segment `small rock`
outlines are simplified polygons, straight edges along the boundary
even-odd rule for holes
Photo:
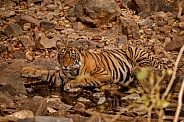
[[[13,16],[16,14],[15,11],[7,10],[1,10],[0,13],[0,18],[3,17],[1,18],[5,18]]]
[[[20,37],[20,40],[24,47],[29,47],[33,49],[36,49],[36,47],[35,43],[30,36],[24,35]]]
[[[166,49],[168,51],[178,51],[184,44],[184,36],[175,36],[173,39],[173,40],[166,44],[165,50]]]
[[[35,116],[35,122],[72,122],[74,121],[70,118],[62,117],[56,118],[58,117],[44,116]]]
[[[151,19],[147,18],[145,19],[144,19],[138,23],[140,27],[141,25],[141,27],[148,26],[152,26],[153,25],[153,21]]]
[[[120,35],[118,38],[117,44],[127,44],[127,36],[125,35]]]
[[[37,35],[38,39],[39,40],[36,40],[37,45],[36,45],[38,49],[43,49],[55,47],[56,43],[56,41],[62,39],[58,36],[60,35],[54,37],[50,39],[47,38],[44,33],[40,33]]]
[[[79,111],[84,111],[85,109],[85,105],[83,103],[79,102],[78,101],[76,105],[75,103],[74,110]]]
[[[64,0],[64,3],[69,6],[73,6],[77,5],[77,3],[81,0]]]
[[[77,34],[69,34],[67,37],[67,38],[77,40],[80,36]]]
[[[8,108],[6,107],[13,108],[9,106],[12,106],[12,103],[14,107],[15,105],[13,101],[10,97],[11,96],[6,96],[8,95],[0,91],[0,107],[3,108]]]
[[[40,27],[43,28],[45,29],[43,30],[48,30],[55,29],[55,26],[57,26],[53,23],[46,21],[41,21],[40,23]]]
[[[170,41],[171,43],[171,38],[170,37],[166,37],[163,45],[165,48],[166,46]]]
[[[90,100],[82,97],[80,97],[79,96],[78,101],[83,102],[92,102]]]
[[[74,30],[81,30],[85,28],[85,26],[80,22],[75,22],[73,26]]]
[[[50,4],[49,3],[46,7],[48,11],[56,10],[58,7],[58,5]]]
[[[12,23],[6,27],[4,31],[5,31],[5,33],[9,36],[15,34],[17,35],[22,34],[22,29],[19,25],[15,23],[16,24]]]
[[[35,116],[38,115],[36,116],[40,115],[44,115],[46,112],[47,108],[47,104],[46,99],[42,98],[44,97],[38,96],[34,96],[33,98],[22,106],[22,109],[27,110],[29,110],[33,112]]]
[[[104,102],[105,104],[106,98],[105,96],[102,97],[100,97],[99,101],[97,103],[98,105],[102,105]]]
[[[158,27],[161,27],[169,23],[166,21],[160,21],[160,19],[157,23]]]
[[[7,51],[5,44],[2,42],[0,42],[0,54],[1,54]]]
[[[26,59],[25,53],[19,50],[18,50],[14,52],[14,58],[17,59]]]
[[[178,26],[182,29],[184,29],[184,22],[179,22],[179,25]]]
[[[19,15],[21,16],[17,16],[16,19],[17,23],[21,26],[22,26],[26,23],[32,23],[38,26],[40,25],[40,21],[38,19],[31,17],[33,16],[25,15]]]
[[[23,27],[23,30],[26,31],[30,30],[31,28],[31,23],[25,23]]]
[[[179,33],[180,36],[184,36],[184,30]]]
[[[23,110],[16,112],[10,115],[6,115],[8,116],[12,116],[15,117],[19,119],[32,118],[34,117],[33,112],[29,110]]]

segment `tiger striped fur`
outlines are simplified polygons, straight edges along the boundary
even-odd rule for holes
[[[57,56],[59,65],[60,65],[60,69],[59,73],[56,73],[52,71],[42,70],[37,70],[33,68],[29,67],[26,67],[22,69],[21,73],[23,77],[35,77],[43,81],[50,82],[48,83],[54,84],[57,82],[59,82],[64,85],[64,89],[67,90],[72,89],[70,88],[83,87],[92,86],[97,87],[103,85],[103,84],[112,83],[124,84],[133,80],[131,76],[131,69],[136,66],[149,66],[157,68],[160,68],[160,66],[151,54],[141,49],[132,46],[128,46],[126,50],[122,49],[117,49],[104,51],[99,53],[93,53],[88,51],[80,50],[76,47],[72,46],[62,46],[62,45],[61,41],[58,41],[56,45],[58,48],[58,52]]]

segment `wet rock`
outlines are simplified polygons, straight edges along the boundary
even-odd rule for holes
[[[25,15],[19,15],[21,16],[17,16],[16,19],[17,23],[21,26],[22,26],[26,23],[31,23],[36,25],[37,26],[41,25],[40,24],[40,21],[38,19],[31,17],[33,16]]]
[[[178,51],[184,44],[184,36],[175,36],[173,39],[173,40],[166,44],[165,50],[166,49],[168,51]]]
[[[114,0],[107,0],[109,1],[103,0],[92,0],[90,1],[86,0],[83,0],[79,1],[75,8],[70,9],[68,12],[68,17],[70,20],[71,21],[76,21],[74,20],[78,19],[84,23],[86,23],[94,27],[99,27],[101,25],[106,24],[114,18],[119,14],[120,14],[121,10],[120,9],[117,5]]]
[[[17,35],[22,34],[22,29],[19,25],[15,23],[16,24],[12,23],[10,24],[5,28],[4,32],[9,36],[14,34]]]
[[[48,116],[35,116],[35,121],[38,122],[73,122],[73,120],[71,118],[61,117],[60,118]]]
[[[35,116],[44,115],[45,115],[47,108],[47,104],[46,99],[42,98],[44,97],[38,96],[34,96],[33,98],[22,106],[22,109],[27,110],[29,110],[33,112]]]
[[[55,25],[56,26],[54,23],[46,21],[41,21],[40,23],[40,27],[43,28],[45,29],[43,30],[48,30],[55,29]]]

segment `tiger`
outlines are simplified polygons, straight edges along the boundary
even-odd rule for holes
[[[131,46],[127,46],[126,49],[121,48],[110,50],[106,50],[96,53],[81,49],[79,46],[64,45],[61,40],[56,41],[57,53],[57,58],[59,66],[59,72],[50,71],[44,70],[37,70],[33,68],[29,67],[24,67],[21,71],[22,77],[34,77],[39,79],[48,83],[52,84],[59,83],[63,86],[66,91],[73,88],[94,87],[99,87],[106,84],[118,84],[122,85],[124,84],[128,84],[133,81],[133,76],[132,78],[131,72],[132,68],[138,66],[142,67],[149,66],[156,68],[161,68],[158,62],[153,55],[144,50],[137,47]]]

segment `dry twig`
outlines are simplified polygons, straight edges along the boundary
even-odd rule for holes
[[[172,122],[177,122],[180,114],[180,112],[182,105],[182,101],[184,89],[184,78],[180,89],[180,91],[178,97],[178,104],[177,109],[175,115],[174,121]]]

